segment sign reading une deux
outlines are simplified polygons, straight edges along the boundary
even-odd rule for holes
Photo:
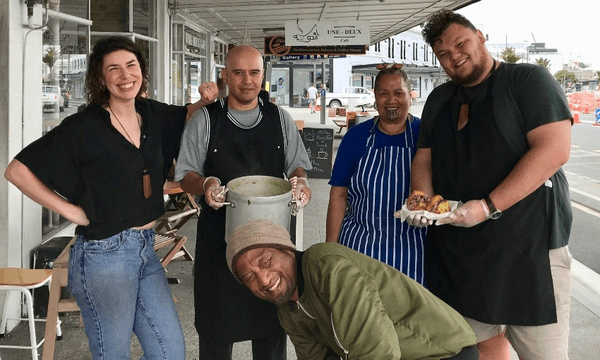
[[[342,45],[370,45],[370,26],[368,21],[330,21],[294,20],[285,22],[285,37],[288,46],[319,46]]]

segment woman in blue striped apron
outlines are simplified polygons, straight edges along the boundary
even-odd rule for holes
[[[393,213],[401,208],[403,203],[410,193],[410,173],[412,160],[414,156],[421,120],[407,113],[411,104],[410,89],[411,81],[398,63],[379,71],[375,81],[375,103],[379,116],[350,128],[341,143],[336,157],[331,178],[329,182],[331,186],[326,229],[326,241],[339,243],[393,266],[425,286],[423,267],[425,228],[414,228],[394,217]]]

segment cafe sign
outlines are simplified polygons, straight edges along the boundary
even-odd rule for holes
[[[302,20],[285,21],[285,37],[287,46],[320,46],[343,45],[370,45],[370,26],[369,21],[324,21]]]
[[[315,55],[329,55],[333,56],[344,55],[362,55],[366,54],[367,45],[335,45],[295,46],[289,46],[284,35],[278,35],[276,36],[272,36],[264,37],[264,54],[267,55],[278,56]]]

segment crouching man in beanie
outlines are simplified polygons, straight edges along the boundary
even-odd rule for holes
[[[237,228],[229,239],[226,255],[228,265],[234,276],[260,298],[277,304],[280,322],[294,345],[299,360],[348,359],[479,359],[474,333],[463,317],[416,282],[397,270],[379,261],[336,243],[323,243],[312,246],[304,252],[296,251],[287,230],[266,220],[253,220]]]

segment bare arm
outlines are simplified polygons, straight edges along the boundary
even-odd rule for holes
[[[430,196],[434,195],[432,180],[431,153],[431,148],[419,148],[416,153],[411,166],[411,191],[419,190]]]
[[[312,196],[312,192],[309,185],[305,169],[301,168],[302,167],[298,167],[291,173],[289,178],[297,177],[298,181],[296,187],[296,191],[295,198],[301,201],[300,206],[303,207],[307,205],[310,201]]]
[[[217,84],[213,82],[206,82],[199,86],[198,90],[201,96],[201,98],[196,103],[190,104],[187,107],[188,112],[187,113],[186,121],[188,121],[195,112],[204,106],[208,105],[214,102],[217,98],[219,91]]]
[[[203,195],[207,205],[216,210],[223,206],[225,199],[225,193],[222,189],[220,180],[218,178],[209,176],[207,177],[202,176],[195,172],[191,171],[190,170],[180,182],[182,189],[186,192],[199,195]]]
[[[300,178],[301,177],[307,178],[307,176],[306,172],[303,168],[299,167],[297,167],[292,173],[289,177],[291,177],[290,178],[295,176]]]
[[[326,242],[339,242],[339,235],[342,223],[345,215],[347,204],[348,187],[332,186],[330,190],[330,194],[326,222]]]
[[[203,187],[204,181],[208,178],[202,176],[195,172],[189,171],[185,176],[180,182],[181,188],[186,192],[198,195],[204,195],[205,191]],[[210,183],[214,182],[214,183],[218,184],[218,181],[210,178],[207,182],[206,187],[208,188]]]
[[[530,194],[538,188],[568,161],[570,154],[571,130],[571,123],[570,118],[562,121],[542,125],[527,133],[527,137],[530,148],[523,156],[508,175],[489,195],[496,208],[503,211],[509,208]],[[469,201],[454,211],[449,218],[441,220],[437,223],[450,223],[457,226],[470,227],[487,220],[486,210],[488,210],[483,201],[478,199]]]
[[[66,200],[57,194],[39,180],[27,166],[14,158],[9,164],[4,175],[6,179],[17,187],[24,194],[34,201],[50,210],[58,213],[70,221],[76,224],[85,226],[89,225],[89,221],[85,213],[81,207],[70,203]]]

